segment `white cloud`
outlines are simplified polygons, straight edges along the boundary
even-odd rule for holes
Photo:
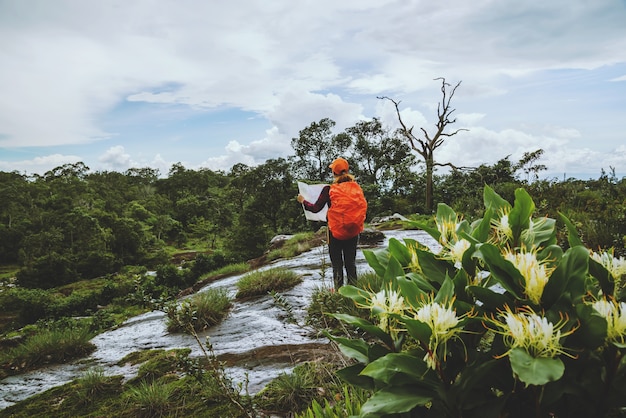
[[[461,126],[477,126],[485,118],[486,114],[474,113],[462,113],[457,115],[456,119],[458,124]]]
[[[9,172],[16,171],[25,174],[37,174],[42,175],[46,172],[63,165],[76,163],[82,161],[81,157],[72,155],[52,154],[47,156],[37,157],[29,160],[9,161],[0,160],[0,170]]]
[[[350,126],[361,117],[363,108],[360,104],[344,102],[339,95],[329,93],[324,95],[300,90],[287,92],[279,97],[279,103],[267,116],[274,124],[277,130],[273,135],[284,135],[283,141],[288,145],[293,137],[297,137],[300,130],[306,128],[313,122],[317,122],[324,118],[329,118],[336,122],[335,130],[340,131]]]
[[[427,2],[394,0],[293,2],[225,2],[142,0],[120,3],[67,0],[28,2],[9,0],[0,4],[0,149],[87,144],[125,137],[126,151],[110,146],[101,163],[106,167],[122,167],[133,163],[165,164],[162,158],[146,162],[134,150],[143,148],[160,155],[170,155],[166,148],[152,149],[150,134],[141,133],[159,121],[120,123],[125,116],[109,112],[124,103],[168,110],[168,106],[194,109],[193,115],[226,109],[240,109],[266,119],[273,128],[262,127],[256,134],[242,134],[238,127],[246,121],[232,121],[232,134],[223,136],[223,141],[235,141],[242,147],[236,152],[226,148],[224,156],[211,156],[216,165],[236,162],[257,163],[270,156],[277,157],[289,151],[290,140],[311,123],[327,116],[337,122],[337,131],[346,128],[360,119],[377,115],[394,127],[398,124],[395,112],[375,97],[383,94],[402,101],[402,116],[415,127],[429,126],[439,98],[436,78],[443,76],[452,82],[464,80],[455,98],[464,113],[457,113],[459,125],[471,127],[473,132],[498,132],[498,139],[482,138],[474,145],[491,141],[492,147],[479,147],[484,158],[518,152],[524,146],[567,144],[570,157],[586,151],[585,131],[594,131],[594,139],[615,134],[618,119],[599,110],[596,116],[578,111],[546,128],[546,121],[536,119],[532,101],[512,100],[537,82],[555,86],[541,101],[554,101],[554,110],[560,110],[560,94],[579,98],[578,84],[598,76],[594,73],[582,80],[555,77],[548,81],[534,79],[555,71],[572,71],[577,69],[616,70],[601,81],[624,81],[626,38],[626,8],[612,0],[572,3],[568,1],[503,3],[495,0]],[[494,122],[503,125],[504,107],[519,113],[519,124],[494,127]],[[189,165],[200,164],[190,145]],[[174,136],[189,139],[182,124]],[[625,83],[612,83],[615,98]],[[146,141],[145,145],[131,147],[129,141]],[[612,155],[604,147],[596,157]],[[562,152],[557,145],[550,147],[555,156]],[[606,133],[584,126],[606,127]],[[619,102],[611,108],[619,115]],[[34,162],[23,162],[22,167],[32,166]],[[472,148],[464,157],[476,153]]]
[[[98,161],[102,163],[104,166],[106,168],[117,171],[124,171],[130,168],[137,166],[137,162],[133,161],[130,155],[126,153],[124,147],[120,145],[118,145],[108,149],[105,153],[98,158]]]
[[[515,130],[509,129],[497,132],[479,128],[472,128],[467,132],[461,132],[457,135],[446,140],[443,146],[439,148],[435,155],[438,162],[450,162],[460,167],[475,167],[482,164],[493,165],[499,160],[508,156],[512,163],[518,162],[526,152],[532,152],[541,149],[545,152],[537,162],[546,166],[547,170],[541,173],[542,177],[550,178],[575,175],[585,178],[597,178],[600,174],[601,169],[609,170],[609,166],[623,166],[626,161],[626,148],[622,147],[614,152],[572,147],[571,139],[567,134],[563,136],[535,135]]]

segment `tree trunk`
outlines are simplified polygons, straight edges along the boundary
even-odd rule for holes
[[[431,154],[425,161],[426,163],[426,194],[425,192],[426,210],[428,214],[433,213],[433,182],[434,160]]]

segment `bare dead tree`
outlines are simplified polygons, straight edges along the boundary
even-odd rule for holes
[[[450,84],[446,83],[446,79],[441,77],[433,80],[441,80],[441,90],[442,96],[441,100],[438,104],[436,130],[432,136],[425,128],[420,127],[421,134],[417,135],[413,133],[414,126],[408,127],[402,119],[399,108],[400,102],[385,96],[377,97],[380,99],[384,99],[388,100],[394,104],[400,125],[399,132],[409,141],[411,148],[419,154],[424,160],[426,167],[426,208],[428,212],[433,212],[433,175],[435,166],[448,166],[454,169],[463,169],[466,167],[458,167],[449,162],[445,163],[437,163],[434,158],[434,153],[436,149],[443,145],[446,139],[453,136],[462,131],[467,131],[467,129],[460,128],[450,132],[446,131],[448,127],[456,122],[456,118],[450,118],[456,109],[451,108],[451,102],[455,93],[461,82],[460,80],[450,91]]]

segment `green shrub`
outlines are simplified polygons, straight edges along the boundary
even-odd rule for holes
[[[371,291],[376,292],[380,291],[384,286],[385,280],[374,272],[367,272],[358,276],[356,286],[363,289],[367,289]]]
[[[18,320],[22,325],[31,324],[50,315],[50,307],[54,301],[53,292],[41,289],[29,289],[17,287],[4,292],[1,299],[2,303],[1,308],[5,311],[16,311],[18,314]]]
[[[262,389],[254,398],[255,403],[260,410],[283,416],[311,409],[313,405],[323,403],[329,405],[329,410],[341,412],[337,417],[348,417],[347,412],[356,411],[369,393],[358,388],[349,388],[338,378],[333,373],[340,367],[336,364],[312,361],[299,364],[289,373],[282,373]]]
[[[226,289],[222,288],[210,288],[208,290],[195,294],[186,300],[179,305],[174,302],[168,306],[167,310],[168,320],[167,327],[170,332],[180,331],[184,331],[191,327],[196,331],[204,330],[220,322],[228,312],[231,306],[231,301]]]
[[[330,314],[339,313],[358,315],[358,310],[352,300],[342,295],[331,288],[325,287],[321,287],[313,290],[310,303],[307,309],[305,324],[311,326],[319,332],[326,330],[341,331],[346,329],[343,323]]]
[[[0,354],[0,366],[10,374],[14,374],[39,367],[44,364],[53,363],[62,363],[74,358],[82,357],[96,348],[90,341],[93,335],[87,322],[72,324],[67,322],[62,325],[54,325],[47,329],[42,327],[34,334],[27,338],[25,342]]]
[[[278,291],[291,288],[302,282],[302,278],[292,271],[284,268],[271,268],[271,269],[255,271],[244,276],[237,282],[238,291],[235,298],[240,298],[263,295],[267,294],[270,290]]]
[[[626,407],[626,292],[621,284],[626,278],[626,262],[605,251],[593,252],[586,248],[571,221],[561,214],[560,219],[568,232],[567,248],[557,245],[555,218],[534,217],[535,204],[525,190],[517,188],[513,205],[488,188],[484,187],[484,217],[471,222],[463,219],[445,204],[438,204],[435,227],[426,229],[443,247],[437,255],[414,240],[390,240],[387,251],[365,251],[369,264],[384,281],[384,287],[378,292],[346,285],[338,291],[371,311],[371,322],[351,315],[335,314],[336,318],[358,327],[367,334],[367,338],[330,337],[358,363],[338,371],[338,375],[348,382],[375,392],[361,407],[362,416],[509,417],[513,418],[558,416],[571,418],[620,416]]]
[[[340,418],[358,416],[360,412],[361,406],[368,398],[369,392],[355,387],[343,386],[342,391],[336,394],[331,400],[327,399],[323,399],[323,406],[317,399],[313,399],[310,406],[304,411],[295,415],[295,418]]]
[[[227,275],[240,274],[246,272],[250,270],[250,265],[245,262],[229,264],[218,269],[210,273],[213,275]]]
[[[36,259],[31,263],[23,268],[17,273],[16,277],[18,285],[26,288],[37,288],[48,289],[68,283],[76,279],[77,274],[73,268],[72,262],[64,255],[53,252]]]
[[[176,266],[172,264],[165,264],[157,267],[156,271],[156,275],[155,282],[157,286],[164,286],[174,288],[181,288],[186,286],[185,272]]]
[[[216,270],[225,266],[228,262],[225,255],[222,251],[216,251],[210,254],[202,253],[197,254],[193,264],[191,268],[192,273],[197,277],[199,277],[203,274]]]
[[[96,290],[77,290],[68,295],[54,298],[52,302],[48,308],[50,316],[54,318],[58,318],[66,316],[79,316],[95,311],[100,301],[100,289]]]
[[[314,398],[317,392],[317,383],[314,378],[314,375],[309,372],[307,368],[298,365],[291,373],[282,373],[263,388],[255,397],[255,404],[262,410],[272,412],[295,412],[304,410]]]
[[[92,404],[96,398],[106,395],[118,395],[121,390],[121,376],[114,377],[105,375],[103,367],[95,367],[90,369],[75,381],[76,383],[76,389],[75,393],[79,405],[85,405]]]
[[[315,235],[311,232],[305,233],[298,233],[286,241],[282,247],[272,250],[268,253],[266,259],[270,261],[281,258],[291,258],[309,250],[314,247],[320,245],[321,241],[320,237]]]
[[[102,391],[106,385],[107,378],[102,367],[96,367],[90,369],[77,379],[77,382],[81,388],[87,394],[90,396],[93,396]]]
[[[148,382],[142,381],[138,386],[130,388],[128,395],[128,400],[138,417],[160,417],[167,416],[169,412],[174,406],[171,401],[174,392],[172,386],[158,382]]]

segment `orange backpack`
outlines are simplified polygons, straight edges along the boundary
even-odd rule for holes
[[[332,184],[330,188],[330,198],[331,204],[327,214],[328,226],[333,236],[338,239],[345,240],[352,238],[356,236],[363,231],[367,208],[367,202],[360,186],[355,181],[349,181],[340,183]]]

